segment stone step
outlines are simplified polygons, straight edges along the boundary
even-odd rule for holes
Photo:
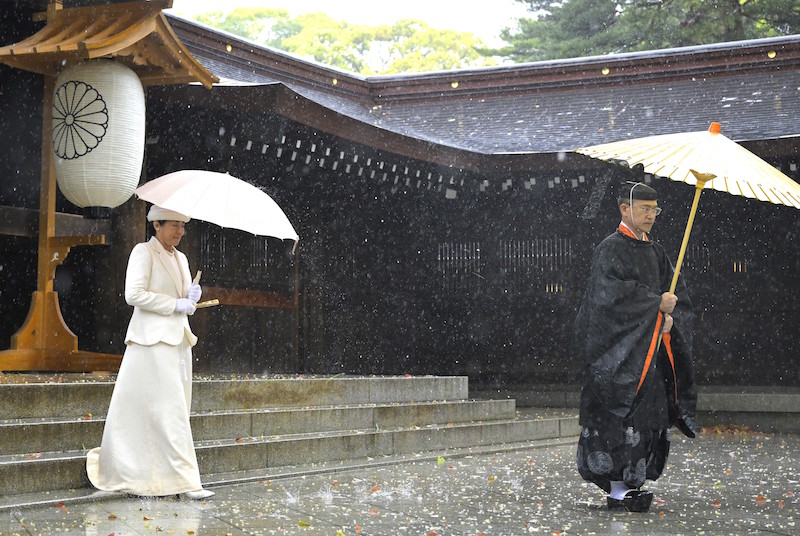
[[[204,475],[203,480],[204,487],[212,487],[252,482],[263,482],[267,484],[280,480],[338,472],[362,471],[406,463],[417,463],[429,461],[435,464],[450,463],[459,458],[480,456],[493,453],[547,448],[574,445],[575,436],[537,440],[503,444],[449,449],[400,455],[372,457],[334,462],[301,464],[276,468]],[[103,492],[90,487],[10,495],[0,495],[0,514],[9,511],[18,511],[22,508],[33,507],[75,508],[78,504],[118,499],[119,495],[113,492]]]
[[[466,400],[468,396],[468,379],[464,376],[402,376],[358,377],[335,376],[331,377],[308,377],[233,379],[196,379],[193,383],[192,413],[220,411],[247,410],[280,407],[326,406],[365,404],[387,404],[413,401],[422,402],[453,400]],[[45,383],[0,383],[0,420],[47,418],[81,418],[86,415],[101,416],[106,415],[113,388],[113,381],[103,376],[81,375],[78,380]],[[8,382],[16,378],[8,373]]]
[[[731,427],[742,427],[765,433],[800,433],[800,387],[792,386],[705,386],[698,386],[697,415],[697,424],[702,428]],[[476,399],[515,399],[517,408],[553,408],[578,409],[580,399],[580,386],[572,385],[534,385],[521,389],[472,389],[469,396]]]
[[[421,426],[415,426],[383,430],[368,429],[293,435],[198,441],[196,447],[198,461],[204,480],[213,480],[213,475],[260,471],[266,476],[282,467],[306,463],[322,463],[340,460],[351,460],[425,452],[443,451],[447,449],[493,445],[575,436],[579,430],[576,416],[549,418]],[[85,469],[85,450],[60,452],[43,452],[39,454],[21,454],[0,456],[0,495],[13,495],[89,487]]]
[[[190,416],[194,441],[200,441],[287,435],[300,432],[317,433],[340,430],[367,429],[379,430],[411,426],[513,419],[515,414],[514,400],[479,401],[425,402],[336,406],[315,406],[299,408],[273,408],[257,410],[197,413]],[[85,418],[35,419],[13,419],[0,421],[0,454],[27,454],[88,449],[100,445],[105,419],[87,415]]]

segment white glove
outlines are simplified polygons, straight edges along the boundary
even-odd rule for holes
[[[178,298],[176,301],[175,312],[189,314],[193,314],[196,310],[194,302],[187,298]]]
[[[201,288],[199,284],[192,283],[188,289],[187,298],[196,304],[200,300],[202,293]]]

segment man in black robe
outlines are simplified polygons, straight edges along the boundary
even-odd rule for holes
[[[663,247],[649,240],[649,233],[659,212],[656,191],[643,183],[627,184],[618,198],[622,220],[617,231],[603,240],[594,252],[591,270],[583,300],[575,322],[573,350],[584,365],[585,381],[581,394],[580,419],[582,430],[577,449],[577,464],[581,476],[608,492],[608,508],[647,512],[653,497],[652,492],[641,489],[647,479],[655,480],[662,474],[669,451],[671,426],[675,425],[689,437],[695,437],[696,394],[692,360],[692,310],[684,281],[679,277],[674,294],[669,292],[674,269]]]

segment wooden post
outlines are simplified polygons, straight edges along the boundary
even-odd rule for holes
[[[33,294],[31,307],[23,326],[11,337],[11,349],[0,352],[0,371],[75,371],[118,370],[121,359],[120,355],[91,353],[78,350],[77,336],[67,327],[60,310],[57,293],[53,290],[56,267],[63,263],[71,247],[79,245],[105,244],[105,235],[55,237],[55,219],[56,179],[53,161],[52,136],[52,106],[55,78],[46,75],[44,87],[42,139],[42,161],[39,218],[38,256],[37,265],[37,289]]]

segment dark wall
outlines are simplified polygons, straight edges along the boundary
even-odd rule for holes
[[[475,384],[577,383],[580,371],[569,350],[572,323],[583,289],[593,249],[620,221],[614,200],[618,183],[629,177],[622,168],[581,166],[579,155],[566,155],[563,169],[545,163],[526,174],[480,176],[383,153],[314,131],[270,113],[239,112],[234,105],[215,111],[149,98],[145,176],[153,178],[177,169],[194,168],[226,171],[260,186],[282,206],[302,238],[295,255],[290,244],[192,222],[183,246],[193,270],[204,269],[204,286],[293,293],[295,269],[299,268],[300,310],[247,307],[222,307],[198,312],[191,322],[202,339],[195,351],[198,372],[287,372],[369,374],[467,374]],[[800,228],[796,210],[710,191],[703,194],[684,270],[697,314],[695,348],[700,383],[795,385],[799,376],[793,358],[800,342],[797,238]],[[122,298],[122,278],[131,244],[143,238],[143,202],[132,200],[115,212],[115,245],[73,249],[54,282],[67,323],[79,337],[81,349],[121,353],[130,310]],[[8,149],[0,157],[0,204],[37,209],[40,175],[41,79],[0,65],[1,140]],[[1,236],[0,337],[8,339],[24,321],[35,282],[36,240],[31,238]],[[664,210],[652,234],[676,258],[692,195],[691,187],[655,178]],[[783,158],[784,171],[797,178],[796,163]],[[59,210],[75,211],[64,199],[59,195]]]
[[[474,176],[378,152],[315,131],[270,114],[239,114],[234,110],[208,112],[193,110],[190,118],[181,107],[166,107],[152,126],[159,134],[158,148],[150,146],[148,166],[152,177],[188,164],[231,173],[261,186],[278,201],[298,230],[301,293],[299,371],[312,373],[393,374],[468,374],[475,384],[577,383],[580,371],[569,350],[573,319],[582,295],[593,248],[618,225],[619,215],[615,200],[618,184],[631,176],[625,169],[612,167],[580,169],[577,155],[567,155],[563,170],[544,166],[525,176]],[[794,210],[710,191],[703,194],[683,272],[689,284],[697,317],[695,343],[700,383],[794,384],[799,377],[792,360],[798,340],[798,285],[794,277],[800,260],[793,242],[800,227]],[[204,353],[229,356],[214,366],[276,372],[293,370],[292,312],[219,309],[220,322],[208,322]],[[664,209],[652,234],[676,260],[693,192],[692,187],[654,178]],[[268,279],[260,282],[246,275],[227,283],[245,288],[286,288],[291,264],[273,264]]]

